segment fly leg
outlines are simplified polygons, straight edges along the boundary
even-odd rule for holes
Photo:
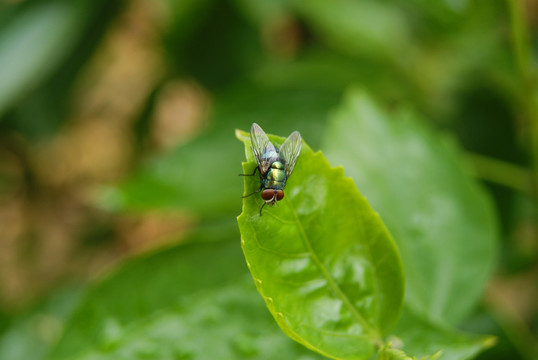
[[[256,168],[255,166],[253,173],[251,174],[238,174],[238,176],[254,176],[257,170],[259,170],[259,169],[258,165]]]
[[[263,188],[261,185],[260,188],[257,190],[249,194],[242,196],[242,198],[245,198],[257,193],[261,192]],[[249,176],[251,175],[247,175],[245,176]]]
[[[264,207],[267,203],[265,201],[260,209],[260,214],[259,212],[261,218],[262,215],[262,211]]]
[[[245,198],[257,193],[261,192],[263,189],[263,185],[260,185],[260,188],[257,190],[249,194],[242,196],[242,198]],[[253,172],[251,173],[253,174],[239,174],[239,176],[254,176],[257,170],[258,172],[259,170],[259,166],[255,167]],[[260,209],[260,216],[262,216],[262,210],[266,203],[264,201],[264,203]]]

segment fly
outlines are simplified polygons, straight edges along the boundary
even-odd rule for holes
[[[253,123],[250,132],[252,147],[251,147],[256,159],[258,165],[254,170],[252,174],[240,174],[240,176],[254,176],[257,170],[259,171],[261,184],[258,190],[242,197],[244,198],[260,192],[264,202],[260,210],[260,216],[265,205],[273,206],[277,202],[284,198],[284,189],[287,180],[291,174],[301,151],[302,143],[301,136],[298,131],[294,131],[284,142],[278,149],[271,143],[266,134],[258,124]]]

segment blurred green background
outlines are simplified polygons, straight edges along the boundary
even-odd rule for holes
[[[207,239],[228,238],[239,242],[235,218],[241,210],[242,180],[237,178],[243,159],[243,147],[234,137],[234,128],[247,129],[256,121],[268,132],[285,136],[297,129],[313,149],[322,149],[329,116],[350,87],[359,87],[387,110],[411,106],[427,125],[456,139],[465,150],[466,166],[487,188],[497,208],[501,245],[494,274],[476,311],[459,327],[499,337],[497,346],[480,355],[480,359],[534,359],[537,353],[538,309],[538,231],[537,227],[538,159],[538,91],[536,74],[538,2],[534,0],[479,1],[463,0],[159,0],[151,1],[59,0],[6,0],[0,3],[0,353],[15,359],[43,359],[61,338],[66,319],[84,298],[88,288],[112,268],[122,268],[127,259],[138,258],[194,237]],[[23,345],[33,353],[16,353]]]

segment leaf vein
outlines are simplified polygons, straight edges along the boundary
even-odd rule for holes
[[[349,310],[352,315],[364,329],[376,338],[378,338],[377,332],[375,331],[355,308],[349,298],[333,279],[325,266],[318,257],[314,251],[311,243],[299,219],[296,211],[290,200],[288,203],[291,211],[295,217],[295,221],[305,245],[313,260],[320,270],[323,276],[326,278],[329,285],[337,296]]]

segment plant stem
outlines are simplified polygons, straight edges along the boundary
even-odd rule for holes
[[[487,181],[506,186],[528,194],[533,194],[532,172],[524,167],[506,162],[501,160],[474,153],[468,152],[466,154],[467,160],[473,164],[474,175],[477,177]]]
[[[522,85],[522,102],[524,107],[523,114],[527,119],[530,132],[529,136],[530,152],[532,158],[533,170],[533,178],[532,187],[536,202],[538,198],[538,103],[536,81],[536,73],[533,62],[529,39],[528,26],[525,19],[525,1],[521,0],[507,0],[508,8],[510,16],[510,22],[512,39],[516,64]]]

